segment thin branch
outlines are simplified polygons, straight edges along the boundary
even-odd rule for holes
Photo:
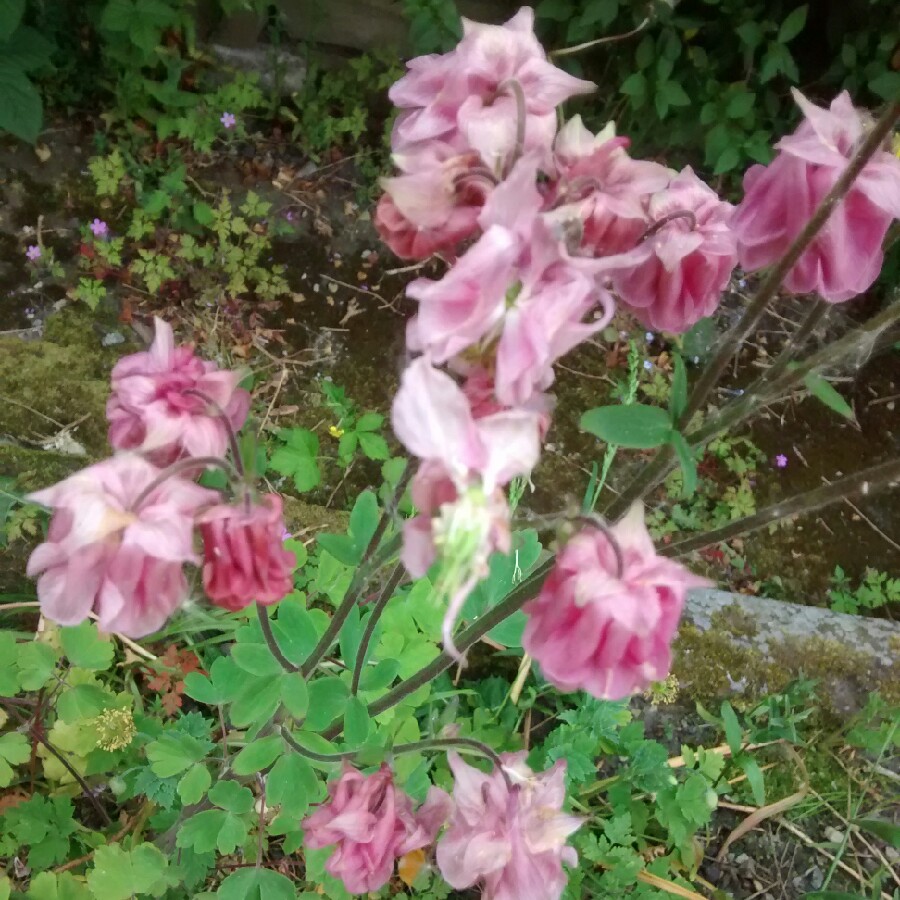
[[[235,468],[240,478],[244,477],[244,467],[240,448],[235,431],[230,418],[225,410],[214,398],[204,392],[197,389],[188,389],[183,393],[198,397],[214,410],[215,414],[226,430]]]
[[[552,58],[556,58],[577,53],[595,46],[624,40],[633,36],[641,32],[651,21],[650,17],[646,17],[639,25],[630,31],[625,33],[598,38],[576,45],[551,51],[549,55]]]
[[[370,645],[378,622],[385,608],[405,575],[405,568],[402,563],[398,563],[395,567],[372,609],[359,645],[351,683],[351,694],[355,696],[358,692],[361,677]]]
[[[79,784],[84,794],[94,807],[98,814],[103,820],[107,827],[113,824],[108,814],[90,787],[81,775],[59,750],[49,743],[46,738],[35,734],[36,739],[59,761]]]
[[[332,617],[327,629],[301,668],[305,678],[309,676],[337,639],[341,629],[351,611],[358,603],[361,592],[371,575],[376,553],[397,507],[412,477],[413,469],[412,463],[408,462],[403,474],[395,487],[392,501],[384,510],[374,533],[355,572],[350,585],[344,598]],[[399,546],[399,541],[393,541],[394,545]]]
[[[753,515],[736,520],[720,528],[665,546],[659,551],[660,555],[678,557],[764,527],[770,523],[800,514],[810,513],[831,504],[859,494],[864,496],[877,489],[882,489],[900,482],[900,459],[894,459],[863,470],[854,474],[768,507]]]
[[[265,642],[273,656],[279,663],[285,671],[291,673],[300,671],[300,667],[291,662],[283,653],[272,630],[271,624],[266,607],[260,603],[256,603],[256,609],[259,622]]]

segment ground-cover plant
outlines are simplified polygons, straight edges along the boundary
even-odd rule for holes
[[[687,494],[696,488],[703,448],[727,461],[740,478],[757,462],[750,447],[719,436],[819,373],[885,338],[900,312],[896,301],[818,352],[803,356],[805,340],[827,307],[867,290],[879,272],[884,234],[900,212],[900,161],[882,148],[900,114],[896,102],[869,124],[843,94],[826,110],[796,95],[805,123],[780,142],[772,165],[750,170],[740,207],[725,202],[693,172],[632,158],[610,128],[595,136],[576,117],[558,127],[560,104],[592,86],[552,65],[533,34],[530,10],[502,26],[467,24],[461,43],[446,55],[415,60],[390,94],[401,110],[392,138],[400,174],[387,180],[376,218],[386,242],[401,256],[419,261],[440,250],[450,262],[441,278],[418,278],[407,290],[419,307],[406,332],[410,361],[392,406],[392,430],[414,460],[385,466],[391,485],[359,493],[345,533],[321,535],[312,548],[287,536],[279,495],[259,490],[240,434],[251,402],[241,375],[203,360],[160,319],[150,349],[120,359],[112,373],[109,440],[116,454],[28,498],[50,509],[50,528],[28,562],[44,623],[39,636],[2,632],[3,708],[13,727],[0,746],[10,776],[60,787],[49,799],[33,791],[0,818],[4,851],[28,859],[9,887],[26,896],[87,893],[97,898],[149,895],[287,898],[318,887],[332,897],[390,891],[395,877],[424,898],[474,888],[489,900],[696,893],[697,839],[733,783],[745,783],[756,808],[768,805],[759,750],[793,745],[810,708],[797,709],[795,691],[738,714],[730,703],[702,714],[716,736],[675,756],[645,733],[623,701],[635,694],[665,697],[673,638],[689,589],[706,583],[679,561],[688,551],[899,480],[895,459],[759,511],[742,508],[726,523],[657,550],[638,503],[678,465]],[[587,507],[523,531],[512,524],[552,422],[554,365],[565,353],[607,328],[617,305],[654,330],[683,334],[715,311],[738,261],[763,275],[757,294],[693,380],[681,354],[674,355],[668,392],[639,396],[634,363],[618,403],[587,410],[580,423],[606,447],[653,452],[611,502],[592,489]],[[820,294],[782,355],[740,395],[711,408],[712,389],[783,283],[792,294]],[[516,678],[462,686],[448,673],[475,660],[486,644],[512,660]],[[365,452],[379,426],[331,386],[327,406]],[[897,744],[896,720],[862,734],[876,769]],[[154,634],[176,647],[157,656],[136,641]],[[215,490],[194,480],[210,468],[225,474]],[[318,456],[302,431],[290,449]],[[402,515],[407,489],[416,510]]]
[[[832,586],[828,592],[830,606],[834,611],[852,614],[857,614],[864,610],[875,610],[900,601],[900,579],[889,576],[888,573],[868,567],[856,587],[840,566],[836,566],[832,578]]]

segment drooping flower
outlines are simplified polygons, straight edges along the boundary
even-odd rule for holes
[[[455,753],[449,753],[448,759],[455,778],[453,797],[454,809],[448,828],[437,844],[437,862],[444,879],[457,890],[480,886],[484,900],[558,900],[565,886],[564,864],[574,866],[578,856],[566,843],[569,836],[582,824],[582,820],[561,811],[565,795],[565,762],[561,760],[545,773],[534,774],[524,762],[525,753],[502,755],[503,767],[510,784],[497,769],[487,775],[468,765]]]
[[[220,118],[220,121],[224,128],[231,129],[236,126],[236,116],[232,113],[228,112],[224,112]]]
[[[110,423],[109,440],[113,448],[139,451],[159,465],[167,465],[182,456],[223,456],[228,445],[228,429],[218,411],[223,409],[234,431],[243,426],[249,407],[249,393],[237,387],[241,377],[239,372],[219,370],[215,363],[199,359],[190,347],[176,347],[171,326],[159,319],[155,319],[155,340],[149,350],[123,357],[113,368],[111,377],[112,389],[106,412]]]
[[[740,264],[750,272],[771,265],[783,256],[845,169],[867,130],[863,116],[854,106],[846,90],[837,96],[827,110],[810,103],[799,91],[791,90],[805,117],[793,135],[785,137],[775,146],[780,152],[768,166],[754,165],[744,175],[745,195],[730,223],[737,233]],[[868,161],[844,198],[836,205],[825,224],[788,273],[783,286],[792,293],[817,293],[829,302],[843,302],[867,290],[879,274],[883,260],[882,243],[892,220],[900,217],[900,159],[883,149]]]
[[[718,305],[737,261],[736,238],[728,223],[733,208],[706,185],[687,167],[673,180],[667,189],[654,195],[648,205],[649,223],[646,238],[634,252],[632,261],[615,272],[612,282],[620,298],[645,325],[658,330],[682,334],[700,319],[711,315]]]
[[[340,778],[328,785],[329,799],[302,822],[306,846],[315,849],[336,845],[326,864],[326,872],[341,880],[349,893],[366,894],[379,890],[391,879],[397,858],[431,843],[449,814],[450,798],[441,790],[431,787],[424,805],[414,812],[411,799],[396,787],[390,769],[385,765],[368,777],[345,762]]]
[[[396,151],[404,151],[417,144],[438,139],[476,150],[490,170],[499,175],[518,149],[548,157],[556,129],[555,108],[573,95],[592,91],[595,85],[576,78],[551,64],[533,32],[534,12],[525,7],[503,25],[484,25],[463,19],[463,38],[455,49],[446,54],[422,57],[409,63],[409,72],[390,89],[391,101],[403,111],[394,128],[391,142]],[[520,133],[523,137],[523,147],[517,148]]]
[[[95,237],[106,237],[109,232],[109,228],[106,222],[96,217],[90,224],[89,227]]]
[[[34,262],[41,258],[42,254],[42,251],[39,245],[29,245],[26,250],[26,256],[30,262]]]
[[[670,645],[676,630],[688,589],[710,584],[674,561],[658,556],[643,520],[643,507],[636,503],[625,517],[608,530],[590,526],[571,539],[562,550],[538,597],[523,607],[528,617],[522,646],[538,662],[546,678],[562,691],[584,690],[598,698],[618,700],[647,688],[653,682],[666,678],[671,662]]]
[[[381,184],[385,191],[376,208],[375,224],[380,235],[397,256],[404,259],[423,259],[441,250],[451,250],[476,231],[479,212],[493,183],[480,172],[478,155],[471,152],[459,154],[447,145],[439,144],[428,151],[395,159],[403,170],[399,176],[382,179]]]
[[[508,506],[501,487],[518,475],[527,475],[539,459],[541,412],[522,409],[500,411],[475,419],[463,391],[450,376],[433,368],[425,357],[420,357],[407,368],[392,407],[392,422],[395,433],[408,450],[423,461],[410,486],[413,500],[420,513],[405,523],[402,559],[412,577],[423,577],[439,554],[444,564],[436,592],[450,601],[444,621],[444,645],[452,651],[452,627],[468,593],[487,572],[487,560],[494,550],[508,551],[510,542]]]
[[[176,476],[166,479],[144,496],[161,471],[136,454],[121,454],[89,467],[54,486],[30,495],[29,499],[53,508],[47,539],[35,549],[28,562],[27,574],[38,577],[37,591],[43,614],[62,625],[75,625],[85,620],[92,611],[103,630],[138,638],[158,630],[188,595],[183,563],[199,563],[192,544],[194,518],[201,508],[217,501],[218,494]]]
[[[275,603],[294,589],[291,574],[295,561],[294,555],[283,548],[285,530],[282,512],[282,500],[277,494],[266,494],[260,503],[219,504],[203,512],[197,519],[204,547],[203,581],[206,594],[213,603],[233,611],[241,609],[254,601],[266,605]]]

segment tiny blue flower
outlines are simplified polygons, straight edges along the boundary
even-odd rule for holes
[[[655,339],[655,333],[649,331],[645,333],[645,338],[648,343],[652,343]]]
[[[653,367],[653,363],[649,360],[645,360],[643,364],[644,369],[648,371],[650,371]]]

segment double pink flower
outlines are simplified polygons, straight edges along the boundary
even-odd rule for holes
[[[336,846],[326,864],[326,871],[342,881],[348,891],[355,894],[367,894],[378,890],[390,880],[398,857],[431,844],[449,812],[450,800],[446,793],[432,786],[424,804],[414,812],[411,799],[396,787],[390,769],[385,765],[368,777],[345,762],[341,777],[328,785],[329,799],[304,820],[305,844],[310,849]]]
[[[791,90],[805,117],[795,132],[775,145],[780,152],[769,166],[755,165],[744,176],[745,196],[730,222],[737,235],[741,266],[751,272],[768,266],[782,257],[841,175],[865,134],[864,115],[855,109],[846,90],[836,97],[827,110],[810,103],[799,91]],[[879,275],[883,260],[882,245],[890,223],[900,216],[900,159],[886,151],[879,151],[871,158],[821,230],[788,273],[783,286],[792,293],[817,293],[829,302],[843,302],[866,291]]]
[[[539,596],[524,606],[528,619],[523,638],[523,648],[538,662],[545,677],[562,691],[584,690],[598,698],[618,700],[647,688],[652,682],[665,679],[671,665],[671,646],[689,588],[710,585],[677,562],[658,556],[644,522],[642,505],[636,503],[625,517],[607,531],[590,526],[570,540],[560,552]]]
[[[246,420],[250,399],[248,392],[238,387],[241,376],[238,372],[220,370],[215,364],[198,358],[190,346],[175,347],[172,327],[157,317],[155,321],[155,338],[149,350],[123,357],[114,367],[112,373],[112,392],[107,404],[110,444],[116,449],[138,451],[158,465],[165,466],[181,457],[223,456],[228,446],[228,428],[221,418],[222,411],[236,432]]]

